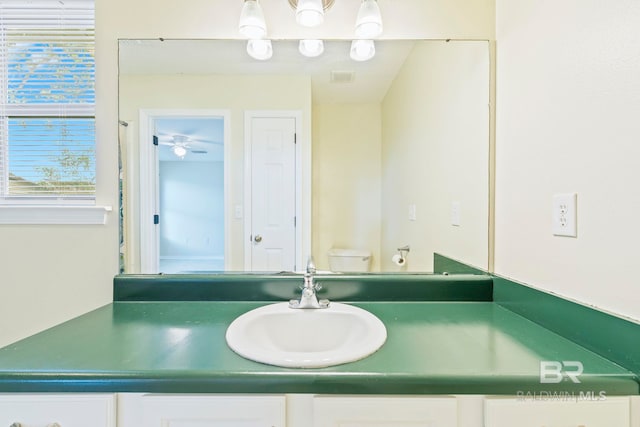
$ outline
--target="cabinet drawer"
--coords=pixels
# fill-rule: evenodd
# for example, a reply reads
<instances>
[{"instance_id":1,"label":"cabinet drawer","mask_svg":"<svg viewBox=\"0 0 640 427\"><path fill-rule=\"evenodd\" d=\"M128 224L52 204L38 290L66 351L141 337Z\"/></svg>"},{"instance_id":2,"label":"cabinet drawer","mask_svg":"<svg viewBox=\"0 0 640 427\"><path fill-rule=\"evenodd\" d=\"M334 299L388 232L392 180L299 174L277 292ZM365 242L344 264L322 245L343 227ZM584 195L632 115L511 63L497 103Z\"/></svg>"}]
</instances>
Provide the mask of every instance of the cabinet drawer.
<instances>
[{"instance_id":1,"label":"cabinet drawer","mask_svg":"<svg viewBox=\"0 0 640 427\"><path fill-rule=\"evenodd\" d=\"M119 402L119 427L285 427L286 413L286 396L262 395L242 395L144 394L142 395L121 395Z\"/></svg>"},{"instance_id":2,"label":"cabinet drawer","mask_svg":"<svg viewBox=\"0 0 640 427\"><path fill-rule=\"evenodd\" d=\"M62 427L115 427L115 396L108 394L84 394L80 395L68 394L63 395L43 394L0 394L0 426L8 427L14 424L23 427L46 427L58 425Z\"/></svg>"},{"instance_id":3,"label":"cabinet drawer","mask_svg":"<svg viewBox=\"0 0 640 427\"><path fill-rule=\"evenodd\" d=\"M447 427L457 427L457 400L453 397L434 398L430 397L403 397L389 396L371 397L343 396L337 397L319 396L314 398L313 408L314 416L314 427Z\"/></svg>"},{"instance_id":4,"label":"cabinet drawer","mask_svg":"<svg viewBox=\"0 0 640 427\"><path fill-rule=\"evenodd\" d=\"M485 427L630 427L630 402L628 397L607 397L602 400L586 400L574 399L546 400L542 399L534 400L518 399L488 398L485 402Z\"/></svg>"}]
</instances>

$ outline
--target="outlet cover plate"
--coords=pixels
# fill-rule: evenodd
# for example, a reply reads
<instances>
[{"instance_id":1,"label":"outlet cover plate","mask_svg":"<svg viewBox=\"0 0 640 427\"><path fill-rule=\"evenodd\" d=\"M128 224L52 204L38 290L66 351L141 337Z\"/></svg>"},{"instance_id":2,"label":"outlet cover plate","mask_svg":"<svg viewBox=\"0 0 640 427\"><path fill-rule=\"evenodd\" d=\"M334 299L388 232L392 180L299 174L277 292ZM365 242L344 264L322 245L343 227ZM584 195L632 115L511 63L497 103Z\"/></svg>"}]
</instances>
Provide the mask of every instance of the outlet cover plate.
<instances>
[{"instance_id":1,"label":"outlet cover plate","mask_svg":"<svg viewBox=\"0 0 640 427\"><path fill-rule=\"evenodd\" d=\"M562 194L555 194L553 198L552 229L553 235L560 236L577 237L577 193L564 193Z\"/></svg>"}]
</instances>

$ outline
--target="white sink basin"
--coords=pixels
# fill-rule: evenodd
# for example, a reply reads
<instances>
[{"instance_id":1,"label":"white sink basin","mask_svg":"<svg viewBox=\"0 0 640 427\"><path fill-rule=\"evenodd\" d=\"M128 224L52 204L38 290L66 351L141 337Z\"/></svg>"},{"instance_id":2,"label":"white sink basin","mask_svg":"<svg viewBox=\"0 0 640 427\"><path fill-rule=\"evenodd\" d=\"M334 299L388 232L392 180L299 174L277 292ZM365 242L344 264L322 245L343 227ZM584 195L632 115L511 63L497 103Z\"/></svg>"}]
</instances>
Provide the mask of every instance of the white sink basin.
<instances>
[{"instance_id":1,"label":"white sink basin","mask_svg":"<svg viewBox=\"0 0 640 427\"><path fill-rule=\"evenodd\" d=\"M375 316L367 311L351 305L332 302L327 309L291 309L287 302L263 306L248 312L236 318L228 328L226 334L226 342L232 350L245 358L270 365L295 368L319 368L351 362L367 357L380 348L386 340L386 329L383 323Z\"/></svg>"}]
</instances>

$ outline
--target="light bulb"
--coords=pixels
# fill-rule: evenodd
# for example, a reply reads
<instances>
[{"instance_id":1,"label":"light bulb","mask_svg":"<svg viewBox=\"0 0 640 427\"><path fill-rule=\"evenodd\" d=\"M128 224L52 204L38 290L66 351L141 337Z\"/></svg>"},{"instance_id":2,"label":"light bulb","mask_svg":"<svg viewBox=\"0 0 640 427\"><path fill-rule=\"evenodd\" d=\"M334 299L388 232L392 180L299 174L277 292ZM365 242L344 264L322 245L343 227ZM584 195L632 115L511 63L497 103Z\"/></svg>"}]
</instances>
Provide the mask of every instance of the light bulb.
<instances>
[{"instance_id":1,"label":"light bulb","mask_svg":"<svg viewBox=\"0 0 640 427\"><path fill-rule=\"evenodd\" d=\"M375 54L375 45L373 40L354 40L351 45L350 56L353 60L358 61L365 61L371 59Z\"/></svg>"},{"instance_id":2,"label":"light bulb","mask_svg":"<svg viewBox=\"0 0 640 427\"><path fill-rule=\"evenodd\" d=\"M322 54L324 50L324 45L322 40L307 39L305 40L300 40L299 45L299 50L301 54L307 57L316 57Z\"/></svg>"},{"instance_id":3,"label":"light bulb","mask_svg":"<svg viewBox=\"0 0 640 427\"><path fill-rule=\"evenodd\" d=\"M298 0L296 11L296 20L298 24L307 27L314 27L323 23L324 17L324 12L322 0Z\"/></svg>"},{"instance_id":4,"label":"light bulb","mask_svg":"<svg viewBox=\"0 0 640 427\"><path fill-rule=\"evenodd\" d=\"M267 32L265 19L261 8L257 1L258 0L245 0L242 10L239 23L239 31L246 37L252 39L257 39L265 37Z\"/></svg>"},{"instance_id":5,"label":"light bulb","mask_svg":"<svg viewBox=\"0 0 640 427\"><path fill-rule=\"evenodd\" d=\"M249 40L247 44L247 53L255 59L260 60L267 60L271 58L273 54L271 40L265 39L257 39L255 40Z\"/></svg>"},{"instance_id":6,"label":"light bulb","mask_svg":"<svg viewBox=\"0 0 640 427\"><path fill-rule=\"evenodd\" d=\"M186 155L187 151L183 146L182 146L177 145L173 147L173 153L177 156L181 158L182 158Z\"/></svg>"},{"instance_id":7,"label":"light bulb","mask_svg":"<svg viewBox=\"0 0 640 427\"><path fill-rule=\"evenodd\" d=\"M383 29L382 23L382 19L379 7L376 0L363 0L357 15L355 33L357 37L365 39L375 38L381 34Z\"/></svg>"}]
</instances>

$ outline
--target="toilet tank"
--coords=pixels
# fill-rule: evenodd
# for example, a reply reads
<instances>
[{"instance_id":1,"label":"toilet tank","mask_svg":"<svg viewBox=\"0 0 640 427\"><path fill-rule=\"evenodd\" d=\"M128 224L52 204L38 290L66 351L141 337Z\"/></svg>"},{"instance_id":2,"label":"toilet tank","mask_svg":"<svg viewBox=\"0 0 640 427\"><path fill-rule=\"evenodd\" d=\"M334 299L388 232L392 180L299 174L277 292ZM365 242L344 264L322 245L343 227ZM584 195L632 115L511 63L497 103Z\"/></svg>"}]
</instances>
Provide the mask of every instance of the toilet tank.
<instances>
[{"instance_id":1,"label":"toilet tank","mask_svg":"<svg viewBox=\"0 0 640 427\"><path fill-rule=\"evenodd\" d=\"M370 268L371 256L371 252L365 250L338 248L333 248L328 251L329 264L330 270L334 272L368 272Z\"/></svg>"}]
</instances>

